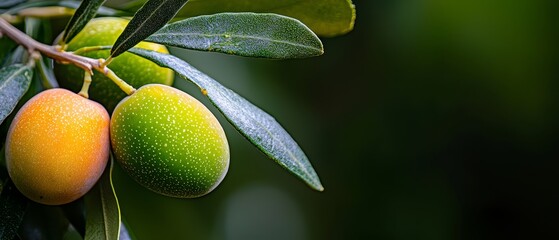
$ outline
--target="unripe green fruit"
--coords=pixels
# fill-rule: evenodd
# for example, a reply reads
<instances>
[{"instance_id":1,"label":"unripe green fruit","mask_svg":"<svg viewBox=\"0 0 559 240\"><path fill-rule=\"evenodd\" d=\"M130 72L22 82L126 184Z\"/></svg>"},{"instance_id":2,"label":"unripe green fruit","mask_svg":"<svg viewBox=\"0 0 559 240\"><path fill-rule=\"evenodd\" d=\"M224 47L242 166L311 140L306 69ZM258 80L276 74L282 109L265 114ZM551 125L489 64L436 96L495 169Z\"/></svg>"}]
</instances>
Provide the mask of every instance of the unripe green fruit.
<instances>
[{"instance_id":1,"label":"unripe green fruit","mask_svg":"<svg viewBox=\"0 0 559 240\"><path fill-rule=\"evenodd\" d=\"M190 198L202 196L213 190L222 180L226 174L229 164L229 147L224 131L215 116L200 102L186 93L168 86L157 84L149 84L140 88L130 96L122 100L117 106L112 114L110 128L112 146L116 159L127 173L136 181L145 187L155 192L171 197Z\"/></svg>"},{"instance_id":2,"label":"unripe green fruit","mask_svg":"<svg viewBox=\"0 0 559 240\"><path fill-rule=\"evenodd\" d=\"M69 203L81 197L91 189L100 177L107 163L110 148L109 131L109 114L101 105L64 89L52 89L41 92L28 101L18 112L11 124L6 141L6 161L8 172L17 189L30 199L43 204L54 205Z\"/></svg>"},{"instance_id":3,"label":"unripe green fruit","mask_svg":"<svg viewBox=\"0 0 559 240\"><path fill-rule=\"evenodd\" d=\"M160 67L151 61L131 53L125 52L112 60L108 67L115 72L115 74L137 89L145 84L154 83L169 85L173 84L174 72L169 69ZM119 18L105 17L94 19L87 24L83 30L70 41L67 45L66 51L75 51L83 47L102 46L108 46L113 45L130 20ZM118 86L100 72L94 71L91 85L89 89L89 97L105 106L110 113L114 108L126 95ZM78 92L81 88L83 83L84 74L83 70L71 64L64 64L56 63L54 69L56 77L62 87ZM163 45L146 42L141 42L135 47L156 51L163 53L168 53L167 49ZM83 53L81 55L95 59L108 58L110 54L110 50L102 50Z\"/></svg>"}]
</instances>

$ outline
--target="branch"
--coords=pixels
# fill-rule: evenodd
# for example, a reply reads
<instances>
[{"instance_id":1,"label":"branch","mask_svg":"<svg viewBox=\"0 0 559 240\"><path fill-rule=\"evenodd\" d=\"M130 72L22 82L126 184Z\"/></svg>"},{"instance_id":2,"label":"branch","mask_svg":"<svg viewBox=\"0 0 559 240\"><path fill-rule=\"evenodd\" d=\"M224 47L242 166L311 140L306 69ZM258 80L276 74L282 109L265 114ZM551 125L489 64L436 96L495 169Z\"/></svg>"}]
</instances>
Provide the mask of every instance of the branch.
<instances>
[{"instance_id":1,"label":"branch","mask_svg":"<svg viewBox=\"0 0 559 240\"><path fill-rule=\"evenodd\" d=\"M46 45L37 41L33 39L10 24L6 21L0 17L0 33L7 36L13 40L20 45L24 46L27 50L31 53L35 51L39 51L49 57L62 62L70 62L76 65L91 74L93 68L97 69L99 65L98 61L88 58L82 56L76 55L70 53L59 51L54 47ZM104 72L104 69L98 69L102 72Z\"/></svg>"},{"instance_id":2,"label":"branch","mask_svg":"<svg viewBox=\"0 0 559 240\"><path fill-rule=\"evenodd\" d=\"M10 38L20 45L26 48L30 54L38 51L51 58L63 63L71 63L81 68L89 74L93 76L93 69L95 69L103 74L107 76L125 92L129 95L133 93L136 90L131 86L116 76L106 65L107 65L104 60L98 60L82 56L69 52L65 52L54 46L50 46L37 41L19 30L2 18L0 18L0 37L4 35Z\"/></svg>"}]
</instances>

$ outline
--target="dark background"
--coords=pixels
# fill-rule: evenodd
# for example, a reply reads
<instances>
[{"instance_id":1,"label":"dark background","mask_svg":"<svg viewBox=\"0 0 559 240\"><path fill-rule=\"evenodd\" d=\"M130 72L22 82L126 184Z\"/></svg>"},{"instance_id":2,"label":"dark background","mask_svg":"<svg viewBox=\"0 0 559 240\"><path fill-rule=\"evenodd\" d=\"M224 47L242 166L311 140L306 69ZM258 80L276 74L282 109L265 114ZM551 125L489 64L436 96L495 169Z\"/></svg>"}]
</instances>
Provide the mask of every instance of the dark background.
<instances>
[{"instance_id":1,"label":"dark background","mask_svg":"<svg viewBox=\"0 0 559 240\"><path fill-rule=\"evenodd\" d=\"M222 54L172 50L192 64L272 114L292 135L306 152L325 187L325 192L316 192L260 153L219 115L231 143L231 165L227 177L215 191L203 198L182 200L163 197L142 188L117 169L116 188L124 218L131 232L140 239L526 239L557 238L559 231L558 150L559 114L557 53L558 1L465 0L461 1L437 0L380 1L356 0L357 16L354 31L340 37L324 39L325 55L303 60L275 61L228 56ZM177 86L204 100L193 85L177 79Z\"/></svg>"}]
</instances>

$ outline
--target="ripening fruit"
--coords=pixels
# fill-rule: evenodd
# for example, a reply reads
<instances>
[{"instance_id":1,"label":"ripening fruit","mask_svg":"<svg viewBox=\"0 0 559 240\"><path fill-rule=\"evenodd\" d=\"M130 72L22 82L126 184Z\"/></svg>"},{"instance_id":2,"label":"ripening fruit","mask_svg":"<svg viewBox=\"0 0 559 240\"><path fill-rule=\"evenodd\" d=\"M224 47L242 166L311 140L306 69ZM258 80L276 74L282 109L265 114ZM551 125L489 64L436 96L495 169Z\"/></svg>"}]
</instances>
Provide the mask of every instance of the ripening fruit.
<instances>
[{"instance_id":1,"label":"ripening fruit","mask_svg":"<svg viewBox=\"0 0 559 240\"><path fill-rule=\"evenodd\" d=\"M91 189L100 177L108 161L110 147L109 132L109 126L110 120L107 111L99 104L64 89L52 89L41 92L28 101L17 113L9 129L6 141L6 163L9 174L16 187L27 197L34 201L49 205L58 205L71 202L81 197Z\"/></svg>"},{"instance_id":2,"label":"ripening fruit","mask_svg":"<svg viewBox=\"0 0 559 240\"><path fill-rule=\"evenodd\" d=\"M201 103L190 95L171 87L158 84L150 84L142 87L129 97L122 100L115 109L112 115L110 127L112 147L116 158L123 168L132 178L145 187L153 191L167 196L183 198L190 198L202 196L210 192L220 183L227 173L229 162L229 147L224 131L215 116Z\"/></svg>"},{"instance_id":3,"label":"ripening fruit","mask_svg":"<svg viewBox=\"0 0 559 240\"><path fill-rule=\"evenodd\" d=\"M130 53L125 52L114 59L108 66L118 76L134 87L137 88L149 83L158 83L168 85L173 84L174 72L170 69L160 67L151 61ZM94 19L87 24L83 30L70 41L67 45L66 51L75 51L83 47L102 46L109 46L113 45L130 20L120 18L108 17ZM126 95L121 89L108 78L102 74L95 71L93 76L91 85L89 89L89 97L105 106L110 113L114 108ZM55 74L61 86L77 92L81 89L83 81L84 71L81 69L71 64L60 64L56 63L54 69ZM135 47L156 51L163 53L168 53L167 49L164 45L146 42L141 42ZM103 58L104 59L108 58L110 54L110 50L101 50L77 54L95 59Z\"/></svg>"}]
</instances>

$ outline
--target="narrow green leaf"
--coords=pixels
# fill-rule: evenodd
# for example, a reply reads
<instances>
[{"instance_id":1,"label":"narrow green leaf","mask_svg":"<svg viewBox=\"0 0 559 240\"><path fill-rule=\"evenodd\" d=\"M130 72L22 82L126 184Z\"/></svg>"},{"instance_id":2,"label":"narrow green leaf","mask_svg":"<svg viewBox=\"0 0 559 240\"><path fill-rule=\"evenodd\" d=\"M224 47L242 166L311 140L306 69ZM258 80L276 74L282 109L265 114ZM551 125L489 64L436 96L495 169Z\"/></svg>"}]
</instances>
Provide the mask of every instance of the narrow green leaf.
<instances>
[{"instance_id":1,"label":"narrow green leaf","mask_svg":"<svg viewBox=\"0 0 559 240\"><path fill-rule=\"evenodd\" d=\"M222 113L235 128L253 144L264 153L283 167L303 180L310 186L316 190L321 191L324 189L317 175L308 159L302 150L292 138L274 118L231 90L223 86L219 83L182 60L174 56L137 48L129 49L129 51L152 61L161 66L171 68L182 77L196 84Z\"/></svg>"},{"instance_id":2,"label":"narrow green leaf","mask_svg":"<svg viewBox=\"0 0 559 240\"><path fill-rule=\"evenodd\" d=\"M32 77L32 69L25 65L17 64L0 69L0 102L2 103L0 106L0 123L2 123L7 116L11 113L21 98L27 91L30 85Z\"/></svg>"},{"instance_id":3,"label":"narrow green leaf","mask_svg":"<svg viewBox=\"0 0 559 240\"><path fill-rule=\"evenodd\" d=\"M115 57L133 47L138 43L161 28L174 17L177 12L181 9L188 0L148 0L136 13L122 33L116 41L111 51L111 57Z\"/></svg>"},{"instance_id":4,"label":"narrow green leaf","mask_svg":"<svg viewBox=\"0 0 559 240\"><path fill-rule=\"evenodd\" d=\"M0 8L7 8L23 2L25 2L25 0L4 0L0 2Z\"/></svg>"},{"instance_id":5,"label":"narrow green leaf","mask_svg":"<svg viewBox=\"0 0 559 240\"><path fill-rule=\"evenodd\" d=\"M15 14L24 9L32 7L57 6L60 6L75 9L79 8L81 2L77 1L69 1L71 0L59 1L53 0L51 1L44 1L28 2L20 4L12 8L5 12L7 14ZM106 7L102 6L98 8L97 13L98 16L120 16L127 15L125 12Z\"/></svg>"},{"instance_id":6,"label":"narrow green leaf","mask_svg":"<svg viewBox=\"0 0 559 240\"><path fill-rule=\"evenodd\" d=\"M54 75L53 68L47 66L43 59L41 59L37 61L37 66L36 71L38 72L39 78L40 76L42 86L46 88L56 88L60 87Z\"/></svg>"},{"instance_id":7,"label":"narrow green leaf","mask_svg":"<svg viewBox=\"0 0 559 240\"><path fill-rule=\"evenodd\" d=\"M68 227L67 231L65 232L63 238L62 236L62 240L83 240L83 235L79 235L81 234L76 230L72 224L71 223Z\"/></svg>"},{"instance_id":8,"label":"narrow green leaf","mask_svg":"<svg viewBox=\"0 0 559 240\"><path fill-rule=\"evenodd\" d=\"M126 12L113 9L108 7L102 6L101 6L97 9L96 14L98 16L130 16ZM70 8L76 9L78 8L80 3L76 1L61 1L57 3L58 5Z\"/></svg>"},{"instance_id":9,"label":"narrow green leaf","mask_svg":"<svg viewBox=\"0 0 559 240\"><path fill-rule=\"evenodd\" d=\"M345 34L353 29L355 18L355 7L350 0L284 0L280 1L276 0L191 0L177 15L177 17L189 17L224 12L248 12L275 13L295 18L300 20L320 36L329 37Z\"/></svg>"},{"instance_id":10,"label":"narrow green leaf","mask_svg":"<svg viewBox=\"0 0 559 240\"><path fill-rule=\"evenodd\" d=\"M24 9L33 7L52 6L57 6L58 1L41 1L37 2L25 2L9 9L4 13L7 14L12 14L12 15L16 14L20 11Z\"/></svg>"},{"instance_id":11,"label":"narrow green leaf","mask_svg":"<svg viewBox=\"0 0 559 240\"><path fill-rule=\"evenodd\" d=\"M3 144L0 150L0 192L2 191L2 187L5 185L6 185L8 178L9 180L9 175L7 171L5 159L5 147ZM3 140L2 142L4 142Z\"/></svg>"},{"instance_id":12,"label":"narrow green leaf","mask_svg":"<svg viewBox=\"0 0 559 240\"><path fill-rule=\"evenodd\" d=\"M44 89L42 87L40 83L40 78L34 73L29 87L27 91L21 98L15 107L12 111L12 113L7 116L0 125L0 145L5 146L6 139L9 128L16 114L26 102ZM6 171L5 166L2 157L0 157L0 177L2 177L2 169ZM7 170L6 173L5 177L7 177ZM4 166L4 168L1 167Z\"/></svg>"},{"instance_id":13,"label":"narrow green leaf","mask_svg":"<svg viewBox=\"0 0 559 240\"><path fill-rule=\"evenodd\" d=\"M4 58L4 60L1 67L6 67L24 62L24 57L26 53L26 51L24 47L20 45L19 45L12 51L7 54Z\"/></svg>"},{"instance_id":14,"label":"narrow green leaf","mask_svg":"<svg viewBox=\"0 0 559 240\"><path fill-rule=\"evenodd\" d=\"M0 66L6 61L8 56L10 56L10 55L13 50L17 45L14 41L7 37L0 37Z\"/></svg>"},{"instance_id":15,"label":"narrow green leaf","mask_svg":"<svg viewBox=\"0 0 559 240\"><path fill-rule=\"evenodd\" d=\"M119 240L128 240L135 239L131 237L132 235L128 230L123 221L121 224Z\"/></svg>"},{"instance_id":16,"label":"narrow green leaf","mask_svg":"<svg viewBox=\"0 0 559 240\"><path fill-rule=\"evenodd\" d=\"M119 239L121 219L119 204L114 189L112 181L112 174L114 162L111 154L111 159L103 174L97 183L85 196L86 222L85 240L92 239L104 239L109 240Z\"/></svg>"},{"instance_id":17,"label":"narrow green leaf","mask_svg":"<svg viewBox=\"0 0 559 240\"><path fill-rule=\"evenodd\" d=\"M82 2L75 12L72 17L69 21L65 28L64 33L62 40L63 43L67 43L71 41L73 37L75 37L95 15L100 6L106 1L104 0L83 0Z\"/></svg>"},{"instance_id":18,"label":"narrow green leaf","mask_svg":"<svg viewBox=\"0 0 559 240\"><path fill-rule=\"evenodd\" d=\"M323 47L321 41L312 31L299 21L295 19L275 14L249 13L221 13L219 14L193 17L167 25L149 37L144 40L171 46L206 51L211 51L244 56L282 59L312 57L323 54Z\"/></svg>"},{"instance_id":19,"label":"narrow green leaf","mask_svg":"<svg viewBox=\"0 0 559 240\"><path fill-rule=\"evenodd\" d=\"M16 188L12 181L8 180L3 186L2 191L0 194L0 240L11 240L15 238L18 230L22 222L28 201Z\"/></svg>"},{"instance_id":20,"label":"narrow green leaf","mask_svg":"<svg viewBox=\"0 0 559 240\"><path fill-rule=\"evenodd\" d=\"M85 207L84 198L82 197L77 200L67 204L61 205L61 209L64 215L69 221L76 232L83 238L85 235Z\"/></svg>"},{"instance_id":21,"label":"narrow green leaf","mask_svg":"<svg viewBox=\"0 0 559 240\"><path fill-rule=\"evenodd\" d=\"M28 201L27 207L21 224L18 231L18 236L22 239L62 239L69 226L69 223L59 206L51 206L38 203L32 201Z\"/></svg>"},{"instance_id":22,"label":"narrow green leaf","mask_svg":"<svg viewBox=\"0 0 559 240\"><path fill-rule=\"evenodd\" d=\"M29 36L35 39L36 37L37 39L40 31L41 22L39 19L35 18L26 18L24 19L25 25L25 33Z\"/></svg>"}]
</instances>

